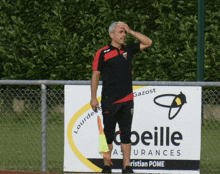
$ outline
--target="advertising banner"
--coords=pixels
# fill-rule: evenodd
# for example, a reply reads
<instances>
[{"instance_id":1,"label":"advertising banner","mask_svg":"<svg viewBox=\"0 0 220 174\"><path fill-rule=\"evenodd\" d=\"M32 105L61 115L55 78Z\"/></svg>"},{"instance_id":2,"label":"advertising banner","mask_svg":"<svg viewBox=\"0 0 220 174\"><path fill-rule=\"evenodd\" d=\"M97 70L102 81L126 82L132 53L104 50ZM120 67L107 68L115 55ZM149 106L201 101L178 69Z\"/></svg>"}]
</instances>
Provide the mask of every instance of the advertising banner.
<instances>
[{"instance_id":1,"label":"advertising banner","mask_svg":"<svg viewBox=\"0 0 220 174\"><path fill-rule=\"evenodd\" d=\"M130 165L135 173L199 173L201 142L201 87L175 86L133 86L134 98L134 105L133 116L132 133L131 137L132 141L131 160ZM93 111L90 105L91 93L89 85L65 85L65 117L64 162L64 172L101 172L103 165L103 157L99 152L99 133L97 120L97 116L102 117L101 107L97 113ZM123 162L122 159L123 158L120 145L120 138L118 125L116 127L115 138L113 144L113 149L111 157L113 163L112 172L121 172ZM101 86L99 86L97 94L98 100L101 101Z\"/></svg>"}]
</instances>

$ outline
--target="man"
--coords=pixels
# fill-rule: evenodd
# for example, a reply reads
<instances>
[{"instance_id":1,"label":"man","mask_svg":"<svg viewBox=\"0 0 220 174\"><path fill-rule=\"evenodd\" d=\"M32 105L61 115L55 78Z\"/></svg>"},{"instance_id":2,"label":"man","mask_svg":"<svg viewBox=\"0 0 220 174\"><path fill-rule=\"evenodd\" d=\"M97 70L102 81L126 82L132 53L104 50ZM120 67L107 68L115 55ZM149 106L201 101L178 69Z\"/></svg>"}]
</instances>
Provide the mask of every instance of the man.
<instances>
[{"instance_id":1,"label":"man","mask_svg":"<svg viewBox=\"0 0 220 174\"><path fill-rule=\"evenodd\" d=\"M104 130L111 155L113 147L112 143L114 139L114 136L116 123L118 123L120 130L121 147L123 154L123 166L122 173L134 173L130 167L131 141L130 139L131 135L131 127L133 115L133 102L132 79L132 66L131 62L134 54L147 48L151 46L152 42L148 37L140 33L131 30L127 24L123 22L115 22L109 26L109 34L111 38L111 44L102 48L96 52L93 63L93 71L91 83L91 101L90 103L94 111L99 107L99 103L96 96L100 75L102 75L103 86L102 89L102 97L101 101L103 118ZM126 33L130 34L140 41L139 43L124 45L126 38ZM107 158L104 158L104 167L101 173L111 173L110 162Z\"/></svg>"}]
</instances>

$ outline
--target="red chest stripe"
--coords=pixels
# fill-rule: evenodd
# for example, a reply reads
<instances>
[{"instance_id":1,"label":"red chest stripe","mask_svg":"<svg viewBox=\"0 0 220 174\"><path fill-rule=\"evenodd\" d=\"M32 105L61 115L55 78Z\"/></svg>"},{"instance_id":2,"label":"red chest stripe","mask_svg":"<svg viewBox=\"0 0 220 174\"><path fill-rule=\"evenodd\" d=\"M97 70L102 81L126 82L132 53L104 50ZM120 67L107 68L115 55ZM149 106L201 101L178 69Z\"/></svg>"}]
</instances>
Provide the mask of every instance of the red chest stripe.
<instances>
[{"instance_id":1,"label":"red chest stripe","mask_svg":"<svg viewBox=\"0 0 220 174\"><path fill-rule=\"evenodd\" d=\"M118 51L116 50L112 50L114 51L111 51L105 54L104 57L104 61L106 61L112 58L117 56L118 55Z\"/></svg>"},{"instance_id":2,"label":"red chest stripe","mask_svg":"<svg viewBox=\"0 0 220 174\"><path fill-rule=\"evenodd\" d=\"M124 50L120 50L120 54L124 53L125 51Z\"/></svg>"}]
</instances>

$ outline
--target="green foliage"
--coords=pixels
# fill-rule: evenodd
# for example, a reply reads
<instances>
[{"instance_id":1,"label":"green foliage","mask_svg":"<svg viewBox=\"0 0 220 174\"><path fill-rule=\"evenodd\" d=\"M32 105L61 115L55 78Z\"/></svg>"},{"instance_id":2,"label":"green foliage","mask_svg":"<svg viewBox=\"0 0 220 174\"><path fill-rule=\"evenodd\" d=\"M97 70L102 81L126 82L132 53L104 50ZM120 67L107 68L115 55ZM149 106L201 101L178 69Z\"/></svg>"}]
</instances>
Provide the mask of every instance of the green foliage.
<instances>
[{"instance_id":1,"label":"green foliage","mask_svg":"<svg viewBox=\"0 0 220 174\"><path fill-rule=\"evenodd\" d=\"M125 1L121 0L46 0L42 1L34 0L0 0L0 79L40 79L63 80L86 80L91 79L92 65L93 58L97 50L111 42L107 31L109 25L115 21L124 21L134 30L142 33L150 37L153 41L153 45L148 49L136 55L133 63L134 75L134 80L153 80L192 81L196 80L197 58L197 50L198 6L197 1L184 0L147 0L143 1L129 0ZM206 5L205 46L205 80L214 81L220 80L219 69L220 71L220 63L218 59L220 53L219 44L220 36L219 25L220 11L219 13L220 2L216 1L208 1ZM127 43L135 41L133 37L128 36Z\"/></svg>"},{"instance_id":2,"label":"green foliage","mask_svg":"<svg viewBox=\"0 0 220 174\"><path fill-rule=\"evenodd\" d=\"M153 28L151 30L150 37L153 41L153 46L145 53L140 56L140 65L136 67L136 68L139 73L135 79L138 80L168 80L173 81L196 80L196 50L197 33L196 30L197 22L196 18L197 10L197 3L192 1L176 1L170 0L163 3L156 1L151 4L152 9L155 13L154 14ZM149 20L151 20L151 16ZM142 60L144 57L144 61Z\"/></svg>"},{"instance_id":3,"label":"green foliage","mask_svg":"<svg viewBox=\"0 0 220 174\"><path fill-rule=\"evenodd\" d=\"M220 11L218 10L220 7L220 2L218 1L208 1L206 5L206 21L205 26L206 24L205 31L205 80L214 81L219 81L220 79L220 73L219 75L220 67L220 58L219 60L220 52L220 32L219 27L220 15Z\"/></svg>"}]
</instances>

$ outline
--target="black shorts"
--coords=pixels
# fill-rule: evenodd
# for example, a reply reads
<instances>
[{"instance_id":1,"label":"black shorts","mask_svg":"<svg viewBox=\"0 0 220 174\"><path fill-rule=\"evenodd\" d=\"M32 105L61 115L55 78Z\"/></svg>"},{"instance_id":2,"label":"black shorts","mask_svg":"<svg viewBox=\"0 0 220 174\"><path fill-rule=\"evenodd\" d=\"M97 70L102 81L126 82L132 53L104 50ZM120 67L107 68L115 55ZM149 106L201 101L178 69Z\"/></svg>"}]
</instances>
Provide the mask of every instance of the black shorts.
<instances>
[{"instance_id":1,"label":"black shorts","mask_svg":"<svg viewBox=\"0 0 220 174\"><path fill-rule=\"evenodd\" d=\"M121 134L120 135L121 143L127 144L131 143L131 129L133 114L133 108L134 104L133 100L125 102L114 104L110 106L108 106L104 104L102 104L103 123L104 125L104 132L106 136L107 142L108 144L112 144L114 138L116 123L118 123L120 130Z\"/></svg>"}]
</instances>

